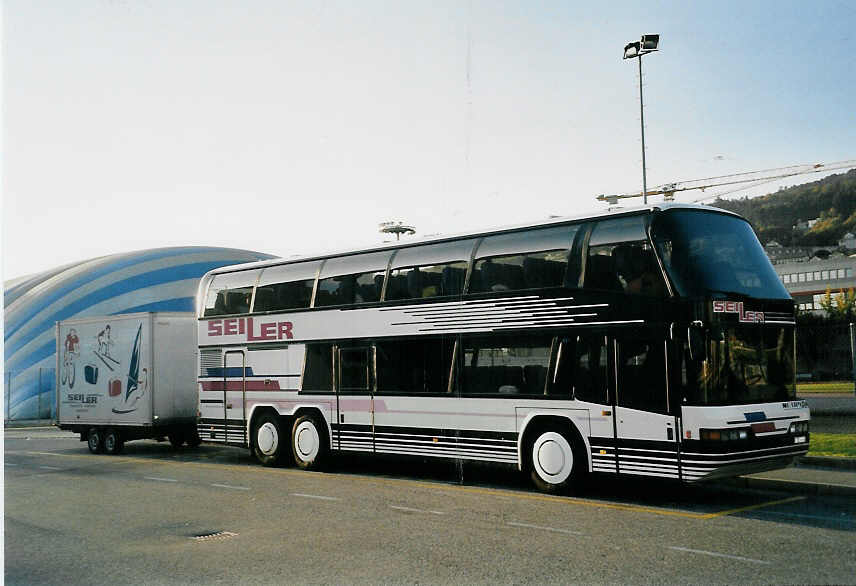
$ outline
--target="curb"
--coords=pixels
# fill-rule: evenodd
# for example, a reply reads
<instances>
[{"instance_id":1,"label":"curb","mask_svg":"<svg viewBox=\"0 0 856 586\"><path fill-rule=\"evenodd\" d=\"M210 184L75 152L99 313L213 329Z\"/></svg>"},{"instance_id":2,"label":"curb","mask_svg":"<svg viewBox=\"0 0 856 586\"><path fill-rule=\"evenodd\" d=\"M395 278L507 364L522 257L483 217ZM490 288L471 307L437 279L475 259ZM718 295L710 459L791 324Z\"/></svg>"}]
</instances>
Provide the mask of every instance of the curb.
<instances>
[{"instance_id":1,"label":"curb","mask_svg":"<svg viewBox=\"0 0 856 586\"><path fill-rule=\"evenodd\" d=\"M733 480L734 484L739 487L770 490L775 490L801 494L811 495L856 496L856 486L841 485L826 483L819 483L800 481L763 478L757 478L742 476Z\"/></svg>"},{"instance_id":2,"label":"curb","mask_svg":"<svg viewBox=\"0 0 856 586\"><path fill-rule=\"evenodd\" d=\"M856 458L833 457L817 456L803 456L797 459L797 466L802 467L821 467L848 470L856 470Z\"/></svg>"}]
</instances>

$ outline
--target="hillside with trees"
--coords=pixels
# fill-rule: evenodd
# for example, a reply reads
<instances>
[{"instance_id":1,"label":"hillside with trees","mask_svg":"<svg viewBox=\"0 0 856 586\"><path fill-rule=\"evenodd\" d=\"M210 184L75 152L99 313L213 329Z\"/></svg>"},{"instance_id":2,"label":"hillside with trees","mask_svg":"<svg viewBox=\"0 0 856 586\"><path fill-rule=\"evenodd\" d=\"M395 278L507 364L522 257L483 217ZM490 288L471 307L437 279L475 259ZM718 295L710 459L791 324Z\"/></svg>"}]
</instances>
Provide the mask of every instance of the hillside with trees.
<instances>
[{"instance_id":1,"label":"hillside with trees","mask_svg":"<svg viewBox=\"0 0 856 586\"><path fill-rule=\"evenodd\" d=\"M818 181L781 189L774 193L759 197L726 200L717 198L711 205L741 214L752 222L763 244L775 240L785 246L820 246L836 244L846 232L856 233L856 168L846 173L832 175ZM793 228L799 223L814 219L818 221L809 229L801 230Z\"/></svg>"}]
</instances>

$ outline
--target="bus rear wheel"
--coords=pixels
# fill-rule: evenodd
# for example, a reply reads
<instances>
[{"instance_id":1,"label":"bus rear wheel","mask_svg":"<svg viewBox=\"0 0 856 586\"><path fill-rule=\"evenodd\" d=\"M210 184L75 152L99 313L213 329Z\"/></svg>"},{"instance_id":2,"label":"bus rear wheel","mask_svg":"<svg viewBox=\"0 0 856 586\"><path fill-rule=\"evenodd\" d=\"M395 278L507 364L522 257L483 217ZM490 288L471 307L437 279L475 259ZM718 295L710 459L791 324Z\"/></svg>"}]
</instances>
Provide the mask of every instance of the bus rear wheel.
<instances>
[{"instance_id":1,"label":"bus rear wheel","mask_svg":"<svg viewBox=\"0 0 856 586\"><path fill-rule=\"evenodd\" d=\"M550 428L534 433L527 447L528 463L531 479L536 487L543 492L554 494L562 494L577 488L585 473L587 467L579 449L575 449L575 440L567 433L558 429Z\"/></svg>"},{"instance_id":2,"label":"bus rear wheel","mask_svg":"<svg viewBox=\"0 0 856 586\"><path fill-rule=\"evenodd\" d=\"M328 447L326 428L315 416L305 415L300 417L295 421L292 432L292 451L295 463L299 468L307 470L316 470L322 467L327 457Z\"/></svg>"},{"instance_id":3,"label":"bus rear wheel","mask_svg":"<svg viewBox=\"0 0 856 586\"><path fill-rule=\"evenodd\" d=\"M267 412L261 416L254 427L253 434L253 453L257 460L264 466L274 466L280 463L282 459L284 451L285 438L283 435L279 417Z\"/></svg>"}]
</instances>

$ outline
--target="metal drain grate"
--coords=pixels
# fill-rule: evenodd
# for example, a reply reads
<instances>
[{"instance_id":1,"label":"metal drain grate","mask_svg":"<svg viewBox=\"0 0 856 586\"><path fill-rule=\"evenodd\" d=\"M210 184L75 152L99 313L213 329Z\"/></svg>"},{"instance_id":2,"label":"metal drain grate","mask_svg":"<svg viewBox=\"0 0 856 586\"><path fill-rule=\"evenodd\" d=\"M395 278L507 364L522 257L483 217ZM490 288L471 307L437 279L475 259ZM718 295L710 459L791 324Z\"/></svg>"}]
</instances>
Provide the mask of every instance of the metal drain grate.
<instances>
[{"instance_id":1,"label":"metal drain grate","mask_svg":"<svg viewBox=\"0 0 856 586\"><path fill-rule=\"evenodd\" d=\"M192 537L193 540L198 542L222 540L234 537L239 534L226 531L218 531L216 532L206 533L193 536Z\"/></svg>"}]
</instances>

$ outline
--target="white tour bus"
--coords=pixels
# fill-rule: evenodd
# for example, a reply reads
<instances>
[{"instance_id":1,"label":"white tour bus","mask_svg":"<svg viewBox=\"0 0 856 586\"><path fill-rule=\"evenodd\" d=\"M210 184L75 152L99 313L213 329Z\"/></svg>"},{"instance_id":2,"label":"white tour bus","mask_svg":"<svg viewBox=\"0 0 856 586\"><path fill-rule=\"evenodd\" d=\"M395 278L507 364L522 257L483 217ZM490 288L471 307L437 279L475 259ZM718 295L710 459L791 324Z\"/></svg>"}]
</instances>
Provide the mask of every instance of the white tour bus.
<instances>
[{"instance_id":1,"label":"white tour bus","mask_svg":"<svg viewBox=\"0 0 856 586\"><path fill-rule=\"evenodd\" d=\"M264 465L290 460L303 469L320 467L331 451L357 451L509 463L529 473L539 489L560 492L590 473L668 477L689 482L781 467L808 451L808 407L795 397L794 306L747 221L736 215L707 207L669 204L431 240L408 242L340 254L248 264L213 270L202 279L199 292L199 435L204 440L248 447Z\"/></svg>"}]
</instances>

